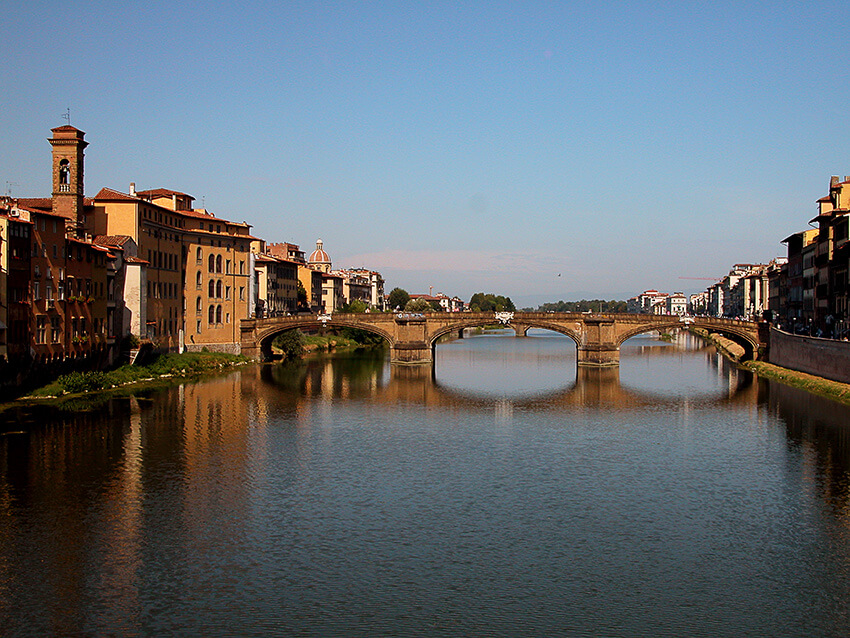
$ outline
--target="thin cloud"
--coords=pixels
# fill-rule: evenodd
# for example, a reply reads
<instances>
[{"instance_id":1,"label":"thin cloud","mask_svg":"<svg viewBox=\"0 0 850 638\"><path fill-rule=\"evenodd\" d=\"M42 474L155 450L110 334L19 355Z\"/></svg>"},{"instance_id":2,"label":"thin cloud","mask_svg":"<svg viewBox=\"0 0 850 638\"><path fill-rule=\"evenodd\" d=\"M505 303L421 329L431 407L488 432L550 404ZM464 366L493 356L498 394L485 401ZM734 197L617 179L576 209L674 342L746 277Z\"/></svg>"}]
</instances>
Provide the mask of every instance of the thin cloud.
<instances>
[{"instance_id":1,"label":"thin cloud","mask_svg":"<svg viewBox=\"0 0 850 638\"><path fill-rule=\"evenodd\" d=\"M501 272L524 273L538 273L566 267L567 261L563 257L541 254L508 253L492 251L450 250L446 251L430 250L405 250L395 249L393 250L355 255L348 259L353 264L362 264L379 271L383 269L399 271L484 273Z\"/></svg>"}]
</instances>

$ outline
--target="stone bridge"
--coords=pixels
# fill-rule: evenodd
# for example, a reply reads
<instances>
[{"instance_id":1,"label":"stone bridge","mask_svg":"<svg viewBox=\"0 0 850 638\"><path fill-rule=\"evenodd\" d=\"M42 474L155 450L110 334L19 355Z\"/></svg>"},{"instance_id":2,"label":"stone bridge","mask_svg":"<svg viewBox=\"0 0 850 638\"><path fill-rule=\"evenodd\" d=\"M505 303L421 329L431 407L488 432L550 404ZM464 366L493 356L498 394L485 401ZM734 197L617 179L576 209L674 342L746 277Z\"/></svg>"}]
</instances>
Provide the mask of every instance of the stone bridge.
<instances>
[{"instance_id":1,"label":"stone bridge","mask_svg":"<svg viewBox=\"0 0 850 638\"><path fill-rule=\"evenodd\" d=\"M446 335L462 336L464 329L482 327L498 323L514 329L518 337L524 337L530 328L546 329L569 336L577 345L578 366L619 366L619 350L622 343L632 336L651 331L666 331L692 326L722 334L743 346L746 360L758 358L760 349L767 346L769 334L766 324L710 317L687 317L635 314L558 313L525 312L503 313L482 312L474 313L403 313L308 315L242 320L241 325L241 352L252 359L265 360L271 359L271 343L276 335L291 329L315 330L349 328L361 329L382 336L391 347L391 362L399 364L432 363L435 344Z\"/></svg>"}]
</instances>

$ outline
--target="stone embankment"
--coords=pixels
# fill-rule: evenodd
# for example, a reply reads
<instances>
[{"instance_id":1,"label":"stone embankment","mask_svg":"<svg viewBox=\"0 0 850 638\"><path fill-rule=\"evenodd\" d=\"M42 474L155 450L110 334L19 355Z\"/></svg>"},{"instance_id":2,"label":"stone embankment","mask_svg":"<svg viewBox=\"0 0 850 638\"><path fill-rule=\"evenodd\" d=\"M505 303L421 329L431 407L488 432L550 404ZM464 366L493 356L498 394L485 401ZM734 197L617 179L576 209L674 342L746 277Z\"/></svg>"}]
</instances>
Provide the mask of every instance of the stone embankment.
<instances>
[{"instance_id":1,"label":"stone embankment","mask_svg":"<svg viewBox=\"0 0 850 638\"><path fill-rule=\"evenodd\" d=\"M740 345L722 335L715 333L710 333L706 330L701 328L690 328L690 332L712 343L723 354L733 361L737 363L745 353L745 349Z\"/></svg>"},{"instance_id":2,"label":"stone embankment","mask_svg":"<svg viewBox=\"0 0 850 638\"><path fill-rule=\"evenodd\" d=\"M850 343L788 334L772 328L769 361L750 361L739 363L745 351L743 347L723 336L700 329L692 328L691 332L714 344L725 356L761 377L773 380L846 404L850 405Z\"/></svg>"},{"instance_id":3,"label":"stone embankment","mask_svg":"<svg viewBox=\"0 0 850 638\"><path fill-rule=\"evenodd\" d=\"M791 334L771 327L769 362L775 365L805 373L822 377L841 383L850 384L850 342Z\"/></svg>"}]
</instances>

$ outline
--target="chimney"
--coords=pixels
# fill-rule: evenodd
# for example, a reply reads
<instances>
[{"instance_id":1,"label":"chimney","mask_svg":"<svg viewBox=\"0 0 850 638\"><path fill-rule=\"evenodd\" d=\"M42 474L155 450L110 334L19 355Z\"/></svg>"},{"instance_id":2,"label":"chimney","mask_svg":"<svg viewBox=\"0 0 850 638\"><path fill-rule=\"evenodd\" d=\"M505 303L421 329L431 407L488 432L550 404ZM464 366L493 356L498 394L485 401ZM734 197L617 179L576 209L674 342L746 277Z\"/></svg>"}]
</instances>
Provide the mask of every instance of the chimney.
<instances>
[{"instance_id":1,"label":"chimney","mask_svg":"<svg viewBox=\"0 0 850 638\"><path fill-rule=\"evenodd\" d=\"M135 183L131 182L129 186L129 195L133 197L136 197Z\"/></svg>"},{"instance_id":2,"label":"chimney","mask_svg":"<svg viewBox=\"0 0 850 638\"><path fill-rule=\"evenodd\" d=\"M839 177L837 176L831 176L830 185L831 188L837 185L839 181Z\"/></svg>"}]
</instances>

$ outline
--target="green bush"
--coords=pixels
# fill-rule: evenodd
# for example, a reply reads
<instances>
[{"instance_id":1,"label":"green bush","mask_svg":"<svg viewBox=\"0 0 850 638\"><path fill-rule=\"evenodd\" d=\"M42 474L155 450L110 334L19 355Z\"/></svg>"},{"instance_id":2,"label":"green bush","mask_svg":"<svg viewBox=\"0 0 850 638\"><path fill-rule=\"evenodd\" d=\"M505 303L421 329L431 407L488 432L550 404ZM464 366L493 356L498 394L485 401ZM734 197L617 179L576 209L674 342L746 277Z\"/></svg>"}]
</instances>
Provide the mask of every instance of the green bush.
<instances>
[{"instance_id":1,"label":"green bush","mask_svg":"<svg viewBox=\"0 0 850 638\"><path fill-rule=\"evenodd\" d=\"M56 380L66 393L74 393L87 392L101 389L105 387L105 376L103 372L96 371L84 372L78 372L76 371L60 377Z\"/></svg>"},{"instance_id":2,"label":"green bush","mask_svg":"<svg viewBox=\"0 0 850 638\"><path fill-rule=\"evenodd\" d=\"M305 335L299 330L295 329L281 333L274 339L272 345L283 353L284 358L289 359L297 358L303 355L306 341Z\"/></svg>"}]
</instances>

